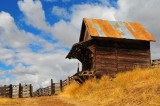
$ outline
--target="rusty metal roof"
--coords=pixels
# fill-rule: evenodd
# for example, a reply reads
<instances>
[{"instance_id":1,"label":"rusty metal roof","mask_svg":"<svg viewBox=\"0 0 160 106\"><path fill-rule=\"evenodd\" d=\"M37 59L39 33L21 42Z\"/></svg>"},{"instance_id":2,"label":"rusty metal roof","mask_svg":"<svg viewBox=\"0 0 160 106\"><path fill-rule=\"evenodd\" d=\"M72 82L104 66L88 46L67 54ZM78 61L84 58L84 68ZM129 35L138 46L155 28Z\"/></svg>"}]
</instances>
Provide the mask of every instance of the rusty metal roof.
<instances>
[{"instance_id":1,"label":"rusty metal roof","mask_svg":"<svg viewBox=\"0 0 160 106\"><path fill-rule=\"evenodd\" d=\"M141 25L143 24L133 22L129 22L113 21L109 21L105 20L95 19L84 18L83 20L85 25L88 30L89 35L92 37L106 37L113 38L130 39L140 40L151 41L155 41L154 37Z\"/></svg>"}]
</instances>

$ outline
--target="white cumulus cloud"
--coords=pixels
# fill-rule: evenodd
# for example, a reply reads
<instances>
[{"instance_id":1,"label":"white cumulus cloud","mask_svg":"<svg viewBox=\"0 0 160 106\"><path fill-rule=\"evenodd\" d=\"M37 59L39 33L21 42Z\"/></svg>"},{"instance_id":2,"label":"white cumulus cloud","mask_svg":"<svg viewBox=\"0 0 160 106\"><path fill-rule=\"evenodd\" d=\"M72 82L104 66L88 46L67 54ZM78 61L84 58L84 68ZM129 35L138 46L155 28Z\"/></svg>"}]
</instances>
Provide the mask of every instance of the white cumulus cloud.
<instances>
[{"instance_id":1,"label":"white cumulus cloud","mask_svg":"<svg viewBox=\"0 0 160 106\"><path fill-rule=\"evenodd\" d=\"M64 19L69 19L70 17L70 15L66 9L62 7L57 6L53 6L52 10L52 14Z\"/></svg>"},{"instance_id":2,"label":"white cumulus cloud","mask_svg":"<svg viewBox=\"0 0 160 106\"><path fill-rule=\"evenodd\" d=\"M39 0L34 0L36 1L30 0L21 0L23 1L18 1L18 5L20 10L22 11L25 16L27 24L31 25L36 28L42 30L49 32L47 31L50 30L50 26L49 25L46 21L45 13L42 7L41 1Z\"/></svg>"},{"instance_id":3,"label":"white cumulus cloud","mask_svg":"<svg viewBox=\"0 0 160 106\"><path fill-rule=\"evenodd\" d=\"M59 46L58 44L54 44L50 43L43 39L38 37L31 33L29 33L24 30L19 29L16 25L14 19L9 13L5 12L0 12L0 27L4 30L2 31L1 32L0 37L2 38L0 41L0 51L1 49L0 56L0 61L7 65L12 65L13 69L3 72L3 74L1 70L0 76L4 76L3 77L4 80L0 80L1 85L2 84L11 84L9 83L18 84L19 82L24 83L31 83L38 86L48 86L50 79L53 78L55 82L59 82L59 80L68 76L76 72L77 62L79 61L72 60L74 61L70 61L64 58L67 54L67 51ZM28 46L28 45L32 43L35 43L42 46L42 52L32 52ZM10 77L4 77L5 74L11 75L15 78L13 79L8 78ZM39 83L39 85L36 84ZM7 48L6 47L7 44Z\"/></svg>"}]
</instances>

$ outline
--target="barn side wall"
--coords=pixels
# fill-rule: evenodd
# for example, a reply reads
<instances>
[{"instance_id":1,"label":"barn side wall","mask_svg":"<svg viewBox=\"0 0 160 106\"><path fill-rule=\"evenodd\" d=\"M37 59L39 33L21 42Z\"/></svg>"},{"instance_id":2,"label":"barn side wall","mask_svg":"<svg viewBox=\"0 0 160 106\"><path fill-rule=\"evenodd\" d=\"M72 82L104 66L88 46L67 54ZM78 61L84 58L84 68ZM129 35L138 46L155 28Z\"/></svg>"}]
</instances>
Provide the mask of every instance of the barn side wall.
<instances>
[{"instance_id":1,"label":"barn side wall","mask_svg":"<svg viewBox=\"0 0 160 106\"><path fill-rule=\"evenodd\" d=\"M136 66L140 66L144 67L149 65L151 64L150 49L150 42L146 41L127 40L115 40L113 39L105 40L100 39L95 41L96 42L95 47L95 54L94 52L95 58L95 63L92 63L96 66L92 69L95 70L97 74L101 75L102 74L108 74L112 76L114 76L116 73L125 71L130 70L132 70Z\"/></svg>"}]
</instances>

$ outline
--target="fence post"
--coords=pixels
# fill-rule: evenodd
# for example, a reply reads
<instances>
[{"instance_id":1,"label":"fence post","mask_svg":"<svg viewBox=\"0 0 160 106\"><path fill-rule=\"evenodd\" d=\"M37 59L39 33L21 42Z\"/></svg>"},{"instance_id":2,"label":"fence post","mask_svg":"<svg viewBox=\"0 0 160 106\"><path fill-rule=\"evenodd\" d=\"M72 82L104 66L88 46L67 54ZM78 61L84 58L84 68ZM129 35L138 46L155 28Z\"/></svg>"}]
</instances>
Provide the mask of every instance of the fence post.
<instances>
[{"instance_id":1,"label":"fence post","mask_svg":"<svg viewBox=\"0 0 160 106\"><path fill-rule=\"evenodd\" d=\"M53 83L53 79L51 79L51 95L55 94L54 93Z\"/></svg>"},{"instance_id":2,"label":"fence post","mask_svg":"<svg viewBox=\"0 0 160 106\"><path fill-rule=\"evenodd\" d=\"M4 85L3 97L7 97L8 96L6 90L6 85Z\"/></svg>"},{"instance_id":3,"label":"fence post","mask_svg":"<svg viewBox=\"0 0 160 106\"><path fill-rule=\"evenodd\" d=\"M54 82L53 85L53 94L56 94L56 87Z\"/></svg>"},{"instance_id":4,"label":"fence post","mask_svg":"<svg viewBox=\"0 0 160 106\"><path fill-rule=\"evenodd\" d=\"M32 84L30 84L30 97L32 97L33 89Z\"/></svg>"},{"instance_id":5,"label":"fence post","mask_svg":"<svg viewBox=\"0 0 160 106\"><path fill-rule=\"evenodd\" d=\"M10 84L9 89L9 97L12 98L12 84Z\"/></svg>"},{"instance_id":6,"label":"fence post","mask_svg":"<svg viewBox=\"0 0 160 106\"><path fill-rule=\"evenodd\" d=\"M63 86L62 85L62 80L60 80L60 91L62 92L63 87L62 89Z\"/></svg>"},{"instance_id":7,"label":"fence post","mask_svg":"<svg viewBox=\"0 0 160 106\"><path fill-rule=\"evenodd\" d=\"M78 64L77 73L79 73L79 62Z\"/></svg>"},{"instance_id":8,"label":"fence post","mask_svg":"<svg viewBox=\"0 0 160 106\"><path fill-rule=\"evenodd\" d=\"M21 95L22 91L21 83L19 83L19 98L23 97L22 96L22 93Z\"/></svg>"},{"instance_id":9,"label":"fence post","mask_svg":"<svg viewBox=\"0 0 160 106\"><path fill-rule=\"evenodd\" d=\"M70 85L70 77L68 75L67 85Z\"/></svg>"}]
</instances>

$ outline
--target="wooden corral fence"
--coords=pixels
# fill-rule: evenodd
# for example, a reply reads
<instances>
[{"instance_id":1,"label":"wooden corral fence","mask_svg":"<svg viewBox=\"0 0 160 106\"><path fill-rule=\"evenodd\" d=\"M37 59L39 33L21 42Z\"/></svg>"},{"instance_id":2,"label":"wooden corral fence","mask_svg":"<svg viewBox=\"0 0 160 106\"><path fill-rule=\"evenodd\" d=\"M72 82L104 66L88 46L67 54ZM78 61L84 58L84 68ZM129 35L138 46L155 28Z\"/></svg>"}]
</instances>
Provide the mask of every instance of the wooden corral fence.
<instances>
[{"instance_id":1,"label":"wooden corral fence","mask_svg":"<svg viewBox=\"0 0 160 106\"><path fill-rule=\"evenodd\" d=\"M53 91L55 95L56 95L62 91L60 84L61 83L54 83L53 86L54 90Z\"/></svg>"},{"instance_id":2,"label":"wooden corral fence","mask_svg":"<svg viewBox=\"0 0 160 106\"><path fill-rule=\"evenodd\" d=\"M34 93L33 91L33 97L35 97L38 96L36 97L43 96L49 96L57 94L61 91L60 83L53 83L53 79L51 79L51 85L47 87L43 88L41 88L37 89Z\"/></svg>"},{"instance_id":3,"label":"wooden corral fence","mask_svg":"<svg viewBox=\"0 0 160 106\"><path fill-rule=\"evenodd\" d=\"M3 85L5 86L0 86L0 97L7 97L11 98L12 96L12 85Z\"/></svg>"},{"instance_id":4,"label":"wooden corral fence","mask_svg":"<svg viewBox=\"0 0 160 106\"><path fill-rule=\"evenodd\" d=\"M152 67L160 67L160 59L154 59L156 60L152 60Z\"/></svg>"},{"instance_id":5,"label":"wooden corral fence","mask_svg":"<svg viewBox=\"0 0 160 106\"><path fill-rule=\"evenodd\" d=\"M33 91L33 96L51 96L52 95L51 92L51 87L49 86L45 88L40 88L34 92Z\"/></svg>"},{"instance_id":6,"label":"wooden corral fence","mask_svg":"<svg viewBox=\"0 0 160 106\"><path fill-rule=\"evenodd\" d=\"M20 93L20 97L24 98L28 97L32 97L33 88L31 84L24 84L26 85L21 85L19 88L21 89Z\"/></svg>"},{"instance_id":7,"label":"wooden corral fence","mask_svg":"<svg viewBox=\"0 0 160 106\"><path fill-rule=\"evenodd\" d=\"M27 84L21 85L21 83L18 85L11 85L13 84L8 85L0 86L0 97L16 98L23 98L32 97L32 89L33 89L31 84Z\"/></svg>"},{"instance_id":8,"label":"wooden corral fence","mask_svg":"<svg viewBox=\"0 0 160 106\"><path fill-rule=\"evenodd\" d=\"M73 75L74 76L68 77L68 78L64 80L60 80L60 82L58 83L53 83L53 79L51 79L51 85L47 87L43 88L40 88L35 91L34 91L32 96L34 97L47 96L56 95L60 93L62 90L63 92L64 87L65 87L70 84L70 83L78 78L77 75L77 73ZM81 73L80 71L79 73Z\"/></svg>"}]
</instances>

